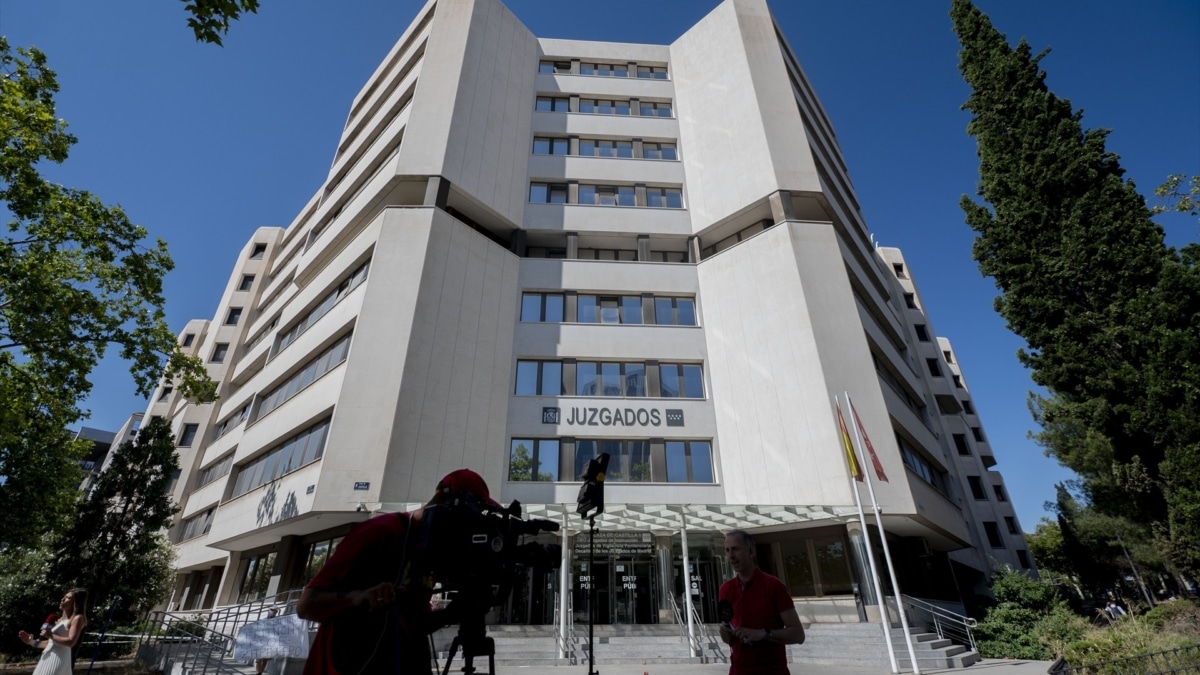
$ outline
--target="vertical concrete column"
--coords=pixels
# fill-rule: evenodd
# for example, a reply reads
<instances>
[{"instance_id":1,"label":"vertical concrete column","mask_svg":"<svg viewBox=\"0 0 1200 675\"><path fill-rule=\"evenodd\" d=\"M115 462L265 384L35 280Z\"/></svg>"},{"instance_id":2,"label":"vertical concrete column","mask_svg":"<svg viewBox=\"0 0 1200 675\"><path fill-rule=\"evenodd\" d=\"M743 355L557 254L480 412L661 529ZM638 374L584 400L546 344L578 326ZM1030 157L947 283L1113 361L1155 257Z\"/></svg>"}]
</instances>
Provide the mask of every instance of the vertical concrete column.
<instances>
[{"instance_id":1,"label":"vertical concrete column","mask_svg":"<svg viewBox=\"0 0 1200 675\"><path fill-rule=\"evenodd\" d=\"M647 199L646 184L635 184L635 206L644 207L647 205Z\"/></svg>"},{"instance_id":2,"label":"vertical concrete column","mask_svg":"<svg viewBox=\"0 0 1200 675\"><path fill-rule=\"evenodd\" d=\"M446 208L450 186L450 182L443 177L439 176L430 176L427 181L427 185L423 204L427 206L435 206L442 209Z\"/></svg>"},{"instance_id":3,"label":"vertical concrete column","mask_svg":"<svg viewBox=\"0 0 1200 675\"><path fill-rule=\"evenodd\" d=\"M569 136L568 141L569 141L568 154L571 156L579 156L579 136Z\"/></svg>"},{"instance_id":4,"label":"vertical concrete column","mask_svg":"<svg viewBox=\"0 0 1200 675\"><path fill-rule=\"evenodd\" d=\"M660 590L658 611L659 623L673 623L675 619L671 610L670 598L673 594L674 582L672 551L672 537L668 535L655 535L655 557L658 570L658 581Z\"/></svg>"},{"instance_id":5,"label":"vertical concrete column","mask_svg":"<svg viewBox=\"0 0 1200 675\"><path fill-rule=\"evenodd\" d=\"M773 224L777 224L787 220L796 220L796 217L790 191L784 190L780 190L769 195L768 200L771 208Z\"/></svg>"},{"instance_id":6,"label":"vertical concrete column","mask_svg":"<svg viewBox=\"0 0 1200 675\"><path fill-rule=\"evenodd\" d=\"M580 59L571 59L571 74L575 75L579 75L581 72L580 63Z\"/></svg>"},{"instance_id":7,"label":"vertical concrete column","mask_svg":"<svg viewBox=\"0 0 1200 675\"><path fill-rule=\"evenodd\" d=\"M630 98L630 114L633 116L640 116L640 98Z\"/></svg>"},{"instance_id":8,"label":"vertical concrete column","mask_svg":"<svg viewBox=\"0 0 1200 675\"><path fill-rule=\"evenodd\" d=\"M879 606L878 598L874 589L874 582L871 572L871 568L866 548L869 544L861 526L859 522L852 522L847 524L854 574L864 606ZM874 620L878 619L877 612ZM877 608L873 611L878 612Z\"/></svg>"},{"instance_id":9,"label":"vertical concrete column","mask_svg":"<svg viewBox=\"0 0 1200 675\"><path fill-rule=\"evenodd\" d=\"M222 605L233 604L236 599L237 593L237 582L241 580L236 579L242 556L242 552L238 551L231 551L228 558L218 589L216 597L216 605Z\"/></svg>"},{"instance_id":10,"label":"vertical concrete column","mask_svg":"<svg viewBox=\"0 0 1200 675\"><path fill-rule=\"evenodd\" d=\"M274 563L265 596L267 598L272 598L277 594L292 590L285 586L285 578L288 570L300 546L300 537L292 535L283 537L276 546Z\"/></svg>"},{"instance_id":11,"label":"vertical concrete column","mask_svg":"<svg viewBox=\"0 0 1200 675\"><path fill-rule=\"evenodd\" d=\"M691 580L693 576L689 567L690 563L687 536L686 514L680 511L682 555L684 580L684 591L685 603L682 609L686 615L687 632L690 656L694 659L697 655L695 645L695 629L693 615L694 611L690 589Z\"/></svg>"},{"instance_id":12,"label":"vertical concrete column","mask_svg":"<svg viewBox=\"0 0 1200 675\"><path fill-rule=\"evenodd\" d=\"M580 97L577 93L569 96L569 112L579 112L580 108Z\"/></svg>"},{"instance_id":13,"label":"vertical concrete column","mask_svg":"<svg viewBox=\"0 0 1200 675\"><path fill-rule=\"evenodd\" d=\"M567 244L566 245L566 259L578 259L579 255L578 238L578 233L572 232L568 232L566 235Z\"/></svg>"},{"instance_id":14,"label":"vertical concrete column","mask_svg":"<svg viewBox=\"0 0 1200 675\"><path fill-rule=\"evenodd\" d=\"M637 240L637 251L638 255L637 259L640 261L650 261L650 240L649 235L638 235Z\"/></svg>"},{"instance_id":15,"label":"vertical concrete column","mask_svg":"<svg viewBox=\"0 0 1200 675\"><path fill-rule=\"evenodd\" d=\"M557 600L559 616L559 658L567 658L567 634L568 618L567 614L570 609L570 604L567 600L570 592L570 541L568 535L568 515L565 509L562 515L561 532L561 554L559 591Z\"/></svg>"},{"instance_id":16,"label":"vertical concrete column","mask_svg":"<svg viewBox=\"0 0 1200 675\"><path fill-rule=\"evenodd\" d=\"M579 184L576 180L568 183L568 193L567 204L579 204Z\"/></svg>"},{"instance_id":17,"label":"vertical concrete column","mask_svg":"<svg viewBox=\"0 0 1200 675\"><path fill-rule=\"evenodd\" d=\"M697 236L689 236L687 242L687 262L692 263L698 263L700 260L700 238Z\"/></svg>"}]
</instances>

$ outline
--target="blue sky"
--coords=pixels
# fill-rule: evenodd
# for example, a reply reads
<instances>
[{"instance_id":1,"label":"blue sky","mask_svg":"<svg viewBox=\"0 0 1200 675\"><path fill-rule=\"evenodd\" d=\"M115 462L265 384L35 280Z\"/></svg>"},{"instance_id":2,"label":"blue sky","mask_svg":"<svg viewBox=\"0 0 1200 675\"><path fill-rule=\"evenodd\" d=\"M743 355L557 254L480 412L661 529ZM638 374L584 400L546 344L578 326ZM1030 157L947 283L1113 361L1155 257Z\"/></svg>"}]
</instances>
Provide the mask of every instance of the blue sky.
<instances>
[{"instance_id":1,"label":"blue sky","mask_svg":"<svg viewBox=\"0 0 1200 675\"><path fill-rule=\"evenodd\" d=\"M223 48L195 43L179 1L0 0L0 31L15 45L36 45L46 52L62 86L57 109L80 140L64 166L47 171L56 181L95 192L169 244L177 269L166 279L167 319L176 332L191 318L211 318L239 249L258 226L288 224L324 178L352 98L423 4L409 0L264 0L261 12L236 23ZM868 223L880 244L902 248L931 315L934 331L952 341L1022 524L1030 532L1043 514L1042 503L1054 498L1054 483L1071 476L1025 437L1032 424L1025 402L1032 383L1014 356L1021 344L993 311L994 284L981 276L969 253L974 234L963 222L958 198L975 190L978 169L974 141L964 133L969 116L959 109L968 92L956 69L958 48L948 16L949 0L774 0L771 7L833 122ZM1145 195L1172 173L1200 174L1200 4L1191 0L979 0L979 5L1012 41L1025 35L1035 49L1054 48L1044 63L1051 89L1083 109L1086 126L1113 128L1108 144ZM717 0L608 0L598 3L510 0L507 5L538 36L668 44L717 4ZM124 364L112 357L95 372L89 426L115 430L131 412L145 410ZM1171 244L1197 241L1200 229L1194 218L1162 217Z\"/></svg>"}]
</instances>

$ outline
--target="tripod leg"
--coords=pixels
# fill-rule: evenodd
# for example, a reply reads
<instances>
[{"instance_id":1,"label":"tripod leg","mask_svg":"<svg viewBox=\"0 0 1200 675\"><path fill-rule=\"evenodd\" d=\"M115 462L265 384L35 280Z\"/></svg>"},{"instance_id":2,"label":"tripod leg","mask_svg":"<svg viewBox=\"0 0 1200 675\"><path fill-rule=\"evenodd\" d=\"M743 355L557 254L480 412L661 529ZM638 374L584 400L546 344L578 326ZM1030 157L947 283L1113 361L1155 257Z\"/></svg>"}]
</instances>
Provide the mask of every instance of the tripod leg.
<instances>
[{"instance_id":1,"label":"tripod leg","mask_svg":"<svg viewBox=\"0 0 1200 675\"><path fill-rule=\"evenodd\" d=\"M460 646L460 642L459 637L455 636L452 641L451 645L444 668L441 675L448 675L454 657Z\"/></svg>"}]
</instances>

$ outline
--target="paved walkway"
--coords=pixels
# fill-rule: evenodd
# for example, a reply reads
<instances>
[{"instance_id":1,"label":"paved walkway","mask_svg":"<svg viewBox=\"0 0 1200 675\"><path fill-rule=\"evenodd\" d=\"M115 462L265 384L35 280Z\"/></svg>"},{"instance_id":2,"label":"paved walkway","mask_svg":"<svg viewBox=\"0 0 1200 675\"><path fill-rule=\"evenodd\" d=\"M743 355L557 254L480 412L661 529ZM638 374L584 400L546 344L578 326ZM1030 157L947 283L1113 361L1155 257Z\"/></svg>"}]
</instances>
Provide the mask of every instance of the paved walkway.
<instances>
[{"instance_id":1,"label":"paved walkway","mask_svg":"<svg viewBox=\"0 0 1200 675\"><path fill-rule=\"evenodd\" d=\"M923 675L958 673L962 675L1046 675L1050 661L1032 661L985 659L965 669L948 669L922 670ZM597 662L595 670L602 675L637 675L641 673L648 675L727 675L728 664L693 665L689 664L654 665L606 665ZM889 675L890 671L888 667L875 668L817 664L790 664L790 675ZM497 666L497 675L588 675L587 664L574 666ZM909 669L901 673L912 673Z\"/></svg>"}]
</instances>

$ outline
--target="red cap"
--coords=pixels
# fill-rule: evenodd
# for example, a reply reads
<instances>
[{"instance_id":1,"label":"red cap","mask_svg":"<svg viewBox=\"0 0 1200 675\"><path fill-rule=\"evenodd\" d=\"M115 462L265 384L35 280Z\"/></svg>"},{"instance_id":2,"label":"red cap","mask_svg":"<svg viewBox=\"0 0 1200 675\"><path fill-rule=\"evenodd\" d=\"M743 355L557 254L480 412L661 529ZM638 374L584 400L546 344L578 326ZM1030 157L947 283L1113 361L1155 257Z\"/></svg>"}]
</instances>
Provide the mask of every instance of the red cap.
<instances>
[{"instance_id":1,"label":"red cap","mask_svg":"<svg viewBox=\"0 0 1200 675\"><path fill-rule=\"evenodd\" d=\"M438 491L448 490L452 493L461 494L470 493L492 506L500 509L500 504L490 498L490 492L484 479L474 471L464 468L449 473L440 481L437 487Z\"/></svg>"}]
</instances>

